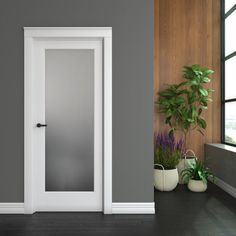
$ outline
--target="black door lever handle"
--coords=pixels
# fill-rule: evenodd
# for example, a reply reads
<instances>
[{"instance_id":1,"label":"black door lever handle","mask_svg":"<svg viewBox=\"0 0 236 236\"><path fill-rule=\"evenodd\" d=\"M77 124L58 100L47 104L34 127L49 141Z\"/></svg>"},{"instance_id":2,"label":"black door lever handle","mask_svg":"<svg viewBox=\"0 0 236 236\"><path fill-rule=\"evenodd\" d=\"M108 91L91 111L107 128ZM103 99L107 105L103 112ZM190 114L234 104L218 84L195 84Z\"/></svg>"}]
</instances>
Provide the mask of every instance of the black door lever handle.
<instances>
[{"instance_id":1,"label":"black door lever handle","mask_svg":"<svg viewBox=\"0 0 236 236\"><path fill-rule=\"evenodd\" d=\"M43 124L37 123L37 125L35 125L39 128L42 127L46 127L47 125L48 124Z\"/></svg>"}]
</instances>

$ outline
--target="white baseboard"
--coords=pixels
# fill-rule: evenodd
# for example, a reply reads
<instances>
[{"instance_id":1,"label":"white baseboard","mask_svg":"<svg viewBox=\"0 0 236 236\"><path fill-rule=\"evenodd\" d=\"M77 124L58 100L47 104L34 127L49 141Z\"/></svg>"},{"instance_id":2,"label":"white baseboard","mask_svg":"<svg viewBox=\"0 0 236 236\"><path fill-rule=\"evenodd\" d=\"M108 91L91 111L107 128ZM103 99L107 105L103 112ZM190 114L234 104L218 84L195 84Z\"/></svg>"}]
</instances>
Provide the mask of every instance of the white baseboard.
<instances>
[{"instance_id":1,"label":"white baseboard","mask_svg":"<svg viewBox=\"0 0 236 236\"><path fill-rule=\"evenodd\" d=\"M235 198L236 198L236 188L233 187L222 180L216 177L214 183L215 184L229 194ZM212 183L212 180L211 181Z\"/></svg>"},{"instance_id":2,"label":"white baseboard","mask_svg":"<svg viewBox=\"0 0 236 236\"><path fill-rule=\"evenodd\" d=\"M147 202L135 203L137 202L125 203L122 202L118 203L112 203L112 214L155 214L155 203L153 202ZM0 203L0 214L24 214L24 203Z\"/></svg>"},{"instance_id":3,"label":"white baseboard","mask_svg":"<svg viewBox=\"0 0 236 236\"><path fill-rule=\"evenodd\" d=\"M0 203L0 214L24 214L24 203Z\"/></svg>"},{"instance_id":4,"label":"white baseboard","mask_svg":"<svg viewBox=\"0 0 236 236\"><path fill-rule=\"evenodd\" d=\"M153 202L129 202L127 203L121 202L117 203L112 203L112 214L155 214L155 203Z\"/></svg>"}]
</instances>

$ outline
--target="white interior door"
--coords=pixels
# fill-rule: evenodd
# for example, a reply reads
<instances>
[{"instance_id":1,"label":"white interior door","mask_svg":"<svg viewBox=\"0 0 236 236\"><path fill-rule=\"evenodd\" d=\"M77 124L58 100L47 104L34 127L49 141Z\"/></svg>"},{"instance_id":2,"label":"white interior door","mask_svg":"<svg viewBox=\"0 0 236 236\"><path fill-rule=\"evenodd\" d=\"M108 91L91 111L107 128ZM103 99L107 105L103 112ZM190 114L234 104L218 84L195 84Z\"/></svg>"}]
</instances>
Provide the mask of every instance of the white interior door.
<instances>
[{"instance_id":1,"label":"white interior door","mask_svg":"<svg viewBox=\"0 0 236 236\"><path fill-rule=\"evenodd\" d=\"M33 147L33 191L34 207L35 211L102 211L102 194L103 152L102 145L103 135L102 128L103 120L102 113L103 107L102 92L103 84L103 44L102 39L63 39L43 38L34 41L33 48L33 73L32 94L34 107L32 112L33 128L33 138L35 141Z\"/></svg>"}]
</instances>

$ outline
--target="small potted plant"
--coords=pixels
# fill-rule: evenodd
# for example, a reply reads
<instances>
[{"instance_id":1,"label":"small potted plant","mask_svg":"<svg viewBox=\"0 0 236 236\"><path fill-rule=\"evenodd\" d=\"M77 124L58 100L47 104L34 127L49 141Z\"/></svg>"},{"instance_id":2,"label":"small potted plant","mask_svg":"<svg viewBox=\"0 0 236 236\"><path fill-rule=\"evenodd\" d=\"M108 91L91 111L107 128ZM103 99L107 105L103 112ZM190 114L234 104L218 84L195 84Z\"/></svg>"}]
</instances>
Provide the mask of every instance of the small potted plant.
<instances>
[{"instance_id":1,"label":"small potted plant","mask_svg":"<svg viewBox=\"0 0 236 236\"><path fill-rule=\"evenodd\" d=\"M208 106L208 102L212 101L210 94L214 91L206 87L211 81L210 75L214 72L208 68L204 68L198 65L192 65L191 67L185 66L183 72L183 77L184 81L178 84L172 84L167 86L167 88L159 93L159 97L157 102L156 102L159 106L159 111L164 114L165 118L165 123L169 125L170 129L169 133L173 133L179 131L183 134L184 146L185 150L187 150L187 138L190 132L195 130L199 132L203 135L206 128L207 124L203 116L204 110L207 110ZM195 155L190 156L185 152L178 166L179 175L181 174L182 170L189 167L195 160ZM191 150L192 154L194 152Z\"/></svg>"},{"instance_id":2,"label":"small potted plant","mask_svg":"<svg viewBox=\"0 0 236 236\"><path fill-rule=\"evenodd\" d=\"M180 141L176 142L175 138L167 133L158 133L160 134L155 134L154 139L154 184L155 188L161 191L171 191L177 186L179 179L177 168L176 166L178 165L180 159L183 154L183 140L181 139Z\"/></svg>"},{"instance_id":3,"label":"small potted plant","mask_svg":"<svg viewBox=\"0 0 236 236\"><path fill-rule=\"evenodd\" d=\"M203 162L199 161L201 160L196 160L196 161L191 167L184 170L183 170L181 174L183 179L187 181L189 190L190 190L193 192L202 192L206 191L207 187L208 178L211 177L213 178L213 182L214 181L214 177L212 173L209 170L209 169L204 166Z\"/></svg>"}]
</instances>

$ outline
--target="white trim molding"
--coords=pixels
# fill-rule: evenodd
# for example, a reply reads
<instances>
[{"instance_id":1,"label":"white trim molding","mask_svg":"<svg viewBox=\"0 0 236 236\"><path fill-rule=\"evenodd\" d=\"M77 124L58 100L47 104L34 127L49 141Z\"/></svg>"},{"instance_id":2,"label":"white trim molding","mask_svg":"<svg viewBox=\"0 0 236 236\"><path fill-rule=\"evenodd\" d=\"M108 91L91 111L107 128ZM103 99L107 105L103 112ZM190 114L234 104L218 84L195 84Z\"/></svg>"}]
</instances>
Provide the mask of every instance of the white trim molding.
<instances>
[{"instance_id":1,"label":"white trim molding","mask_svg":"<svg viewBox=\"0 0 236 236\"><path fill-rule=\"evenodd\" d=\"M46 37L68 37L72 38L79 37L92 38L96 37L103 38L111 38L112 36L112 27L24 27L24 33L25 37L41 37L39 38Z\"/></svg>"},{"instance_id":2,"label":"white trim molding","mask_svg":"<svg viewBox=\"0 0 236 236\"><path fill-rule=\"evenodd\" d=\"M230 185L222 180L216 177L214 183L216 185L229 194L235 198L236 198L236 188L231 186L232 185ZM209 180L212 182L212 179Z\"/></svg>"},{"instance_id":3,"label":"white trim molding","mask_svg":"<svg viewBox=\"0 0 236 236\"><path fill-rule=\"evenodd\" d=\"M33 146L35 142L33 132L33 110L34 104L32 100L33 96L32 87L33 87L32 83L33 71L32 67L33 65L32 59L34 55L33 47L35 42L47 38L60 39L73 41L80 38L89 39L101 39L103 42L103 94L104 98L103 121L103 165L103 210L104 214L112 214L112 27L24 27L24 197L25 201L24 205L26 214L31 214L35 212L35 201L33 176L34 168L33 169L34 163Z\"/></svg>"},{"instance_id":4,"label":"white trim molding","mask_svg":"<svg viewBox=\"0 0 236 236\"><path fill-rule=\"evenodd\" d=\"M24 203L10 203L6 202L8 203L0 203L0 214L24 214Z\"/></svg>"},{"instance_id":5,"label":"white trim molding","mask_svg":"<svg viewBox=\"0 0 236 236\"><path fill-rule=\"evenodd\" d=\"M129 203L121 202L115 202L117 203L112 203L112 214L155 214L155 203L153 202L127 202Z\"/></svg>"}]
</instances>

